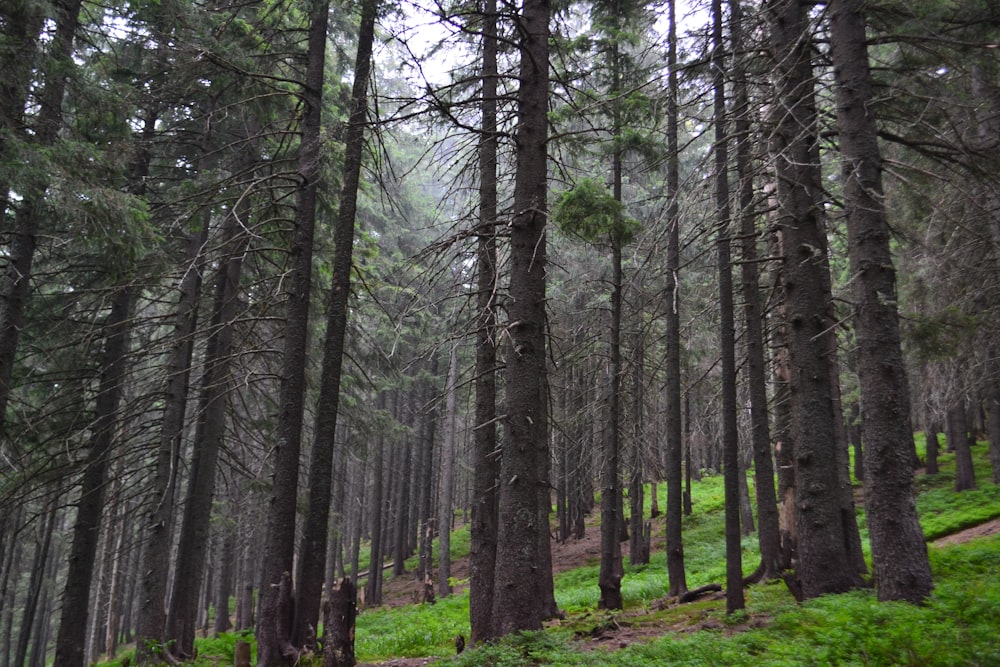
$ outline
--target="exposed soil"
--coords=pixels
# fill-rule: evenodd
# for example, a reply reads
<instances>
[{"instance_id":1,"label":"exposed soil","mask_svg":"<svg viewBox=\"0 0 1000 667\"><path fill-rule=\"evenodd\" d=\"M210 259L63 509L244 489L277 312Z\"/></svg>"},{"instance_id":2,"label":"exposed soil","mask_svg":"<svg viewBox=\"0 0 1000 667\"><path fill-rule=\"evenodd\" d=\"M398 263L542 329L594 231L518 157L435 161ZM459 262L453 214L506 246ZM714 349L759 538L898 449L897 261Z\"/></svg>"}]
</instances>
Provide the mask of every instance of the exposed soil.
<instances>
[{"instance_id":1,"label":"exposed soil","mask_svg":"<svg viewBox=\"0 0 1000 667\"><path fill-rule=\"evenodd\" d=\"M944 546L964 543L976 538L988 536L1000 533L1000 517L938 539L932 543L936 546Z\"/></svg>"}]
</instances>

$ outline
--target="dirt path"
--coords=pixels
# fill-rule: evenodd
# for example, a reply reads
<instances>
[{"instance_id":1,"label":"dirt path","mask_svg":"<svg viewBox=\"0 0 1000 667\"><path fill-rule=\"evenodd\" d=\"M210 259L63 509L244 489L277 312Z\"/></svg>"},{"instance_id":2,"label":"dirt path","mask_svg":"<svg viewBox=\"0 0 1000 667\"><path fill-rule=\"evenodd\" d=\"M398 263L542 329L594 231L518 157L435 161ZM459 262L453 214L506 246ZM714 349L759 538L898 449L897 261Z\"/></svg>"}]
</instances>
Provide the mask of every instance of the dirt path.
<instances>
[{"instance_id":1,"label":"dirt path","mask_svg":"<svg viewBox=\"0 0 1000 667\"><path fill-rule=\"evenodd\" d=\"M938 539L932 543L936 546L944 546L964 543L976 538L988 536L1000 533L1000 517Z\"/></svg>"}]
</instances>

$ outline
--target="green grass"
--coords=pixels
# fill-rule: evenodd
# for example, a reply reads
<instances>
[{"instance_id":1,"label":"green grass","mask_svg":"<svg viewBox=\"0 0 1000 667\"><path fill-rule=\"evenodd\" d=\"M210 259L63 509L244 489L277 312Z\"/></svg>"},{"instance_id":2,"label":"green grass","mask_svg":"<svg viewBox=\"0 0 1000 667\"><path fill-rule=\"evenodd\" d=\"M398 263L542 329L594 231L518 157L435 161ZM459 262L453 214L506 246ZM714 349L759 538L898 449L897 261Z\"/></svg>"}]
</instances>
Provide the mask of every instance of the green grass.
<instances>
[{"instance_id":1,"label":"green grass","mask_svg":"<svg viewBox=\"0 0 1000 667\"><path fill-rule=\"evenodd\" d=\"M543 632L521 634L454 656L454 636L469 636L467 591L430 604L362 611L358 618L356 651L360 662L379 662L404 657L443 656L442 665L515 667L523 665L584 666L698 665L754 665L795 666L824 665L905 666L1000 665L1000 576L1000 535L946 547L928 547L935 580L935 593L924 606L878 602L872 590L862 590L797 604L780 581L753 586L746 589L746 611L728 617L723 600L703 600L683 605L656 604L666 597L668 584L662 549L654 551L650 565L632 566L626 562L623 584L624 611L612 613L598 611L597 561L555 576L556 599L566 618L551 622ZM943 452L940 457L941 474L916 478L917 506L928 541L1000 515L1000 487L992 485L986 444L973 447L979 489L954 493L954 455ZM685 561L689 588L725 580L722 477L708 475L693 485L693 515L684 518ZM216 640L199 639L197 667L231 664L235 635L227 634ZM591 637L609 626L648 630L640 640L597 642ZM461 525L451 536L453 560L468 555L469 527ZM744 571L752 570L758 562L756 535L743 539ZM660 508L665 507L665 485L658 486ZM924 457L922 433L917 435L918 454Z\"/></svg>"}]
</instances>

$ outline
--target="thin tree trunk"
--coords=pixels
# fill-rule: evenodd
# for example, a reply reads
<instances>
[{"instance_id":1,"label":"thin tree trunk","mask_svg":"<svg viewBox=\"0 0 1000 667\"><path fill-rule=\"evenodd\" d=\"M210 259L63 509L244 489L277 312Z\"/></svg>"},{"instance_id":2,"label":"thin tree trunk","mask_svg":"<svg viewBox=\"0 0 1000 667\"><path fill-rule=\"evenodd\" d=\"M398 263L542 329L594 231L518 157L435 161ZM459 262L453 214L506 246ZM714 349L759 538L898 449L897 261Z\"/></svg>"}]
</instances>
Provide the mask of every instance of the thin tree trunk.
<instances>
[{"instance_id":1,"label":"thin tree trunk","mask_svg":"<svg viewBox=\"0 0 1000 667\"><path fill-rule=\"evenodd\" d=\"M290 580L294 561L297 494L304 408L305 375L309 328L309 308L312 278L312 262L317 196L319 190L322 107L329 7L328 0L313 2L310 12L305 76L302 93L302 134L298 160L299 179L289 274L287 278L287 302L277 436L273 468L273 489L267 521L257 632L259 667L274 667L293 663L299 654L292 643L293 616L286 616L291 600Z\"/></svg>"},{"instance_id":2,"label":"thin tree trunk","mask_svg":"<svg viewBox=\"0 0 1000 667\"><path fill-rule=\"evenodd\" d=\"M220 568L214 604L215 608L215 614L213 630L216 636L230 630L232 626L229 610L229 602L233 592L233 586L236 562L236 532L233 520L227 517L222 528L220 562Z\"/></svg>"},{"instance_id":3,"label":"thin tree trunk","mask_svg":"<svg viewBox=\"0 0 1000 667\"><path fill-rule=\"evenodd\" d=\"M242 230L245 209L228 215L223 223L222 242L227 254L220 263L215 281L211 323L204 359L205 370L202 376L192 457L182 519L173 588L164 637L176 657L193 657L199 595L204 577L209 545L209 533L218 461L222 443L231 370L231 357L234 322L236 318L244 252L250 236ZM157 600L147 600L145 604L155 604Z\"/></svg>"},{"instance_id":4,"label":"thin tree trunk","mask_svg":"<svg viewBox=\"0 0 1000 667\"><path fill-rule=\"evenodd\" d=\"M300 544L300 566L297 584L293 641L296 646L304 647L311 632L314 638L318 627L321 594L323 584L332 479L332 465L339 407L340 383L348 314L356 213L368 107L368 83L378 1L366 0L361 3L361 14L350 115L346 136L343 181L335 232L333 277L329 295L321 381L310 467L309 508ZM306 84L316 94L315 103L319 106L323 77L323 63L313 61L311 53L310 62L315 78ZM320 1L317 12L327 13L329 3ZM319 130L319 119L317 111L315 132ZM319 89L312 89L313 83L319 83ZM325 30L326 18L321 21Z\"/></svg>"},{"instance_id":5,"label":"thin tree trunk","mask_svg":"<svg viewBox=\"0 0 1000 667\"><path fill-rule=\"evenodd\" d=\"M745 608L742 580L742 561L740 519L739 480L740 475L737 421L735 346L735 324L730 240L731 213L729 200L728 167L728 139L725 126L726 109L722 1L713 0L713 49L712 56L713 70L715 141L715 196L720 309L720 344L722 383L722 431L725 509L726 573L727 614Z\"/></svg>"},{"instance_id":6,"label":"thin tree trunk","mask_svg":"<svg viewBox=\"0 0 1000 667\"><path fill-rule=\"evenodd\" d=\"M439 534L438 595L443 598L451 594L451 570L450 537L453 515L453 504L452 500L454 483L456 424L458 369L458 352L457 343L453 343L449 355L449 364L445 390L445 411L441 463L441 482L439 500L439 516L438 520Z\"/></svg>"},{"instance_id":7,"label":"thin tree trunk","mask_svg":"<svg viewBox=\"0 0 1000 667\"><path fill-rule=\"evenodd\" d=\"M45 198L49 183L49 177L38 171L25 186L21 200L14 213L13 227L4 269L0 279L0 432L3 434L17 349L23 324L25 308L29 298L34 256L38 238L45 218ZM55 144L63 121L62 107L68 73L72 67L71 57L83 0L68 0L56 6L56 24L44 72L44 87L40 93L38 117L34 127L34 143L40 148L45 149ZM33 31L36 18L24 29ZM8 193L4 190L4 200Z\"/></svg>"},{"instance_id":8,"label":"thin tree trunk","mask_svg":"<svg viewBox=\"0 0 1000 667\"><path fill-rule=\"evenodd\" d=\"M39 610L43 584L45 577L54 528L56 507L54 504L49 504L38 528L35 551L32 561L32 571L20 622L20 629L15 654L14 665L25 665L36 612Z\"/></svg>"},{"instance_id":9,"label":"thin tree trunk","mask_svg":"<svg viewBox=\"0 0 1000 667\"><path fill-rule=\"evenodd\" d=\"M370 554L368 578L365 593L365 606L372 607L381 605L379 581L382 569L383 539L382 505L383 501L385 436L380 432L375 438L373 445L374 449L374 457L372 461L372 494L369 506L370 524ZM377 410L385 410L386 404L386 396L384 392L380 392L377 399Z\"/></svg>"},{"instance_id":10,"label":"thin tree trunk","mask_svg":"<svg viewBox=\"0 0 1000 667\"><path fill-rule=\"evenodd\" d=\"M737 56L734 86L735 141L739 190L742 294L744 305L745 343L757 512L757 532L762 564L761 579L768 580L779 577L782 570L781 564L778 508L774 482L775 473L771 450L771 438L767 397L767 381L758 266L756 217L754 207L754 181L751 166L751 121L744 58ZM743 53L742 10L740 0L730 0L733 49L738 53Z\"/></svg>"},{"instance_id":11,"label":"thin tree trunk","mask_svg":"<svg viewBox=\"0 0 1000 667\"><path fill-rule=\"evenodd\" d=\"M474 442L471 540L470 547L470 620L472 645L494 638L492 618L497 540L497 484L500 466L497 449L496 409L497 333L496 295L497 283L497 249L495 227L497 223L497 90L498 83L497 56L498 49L496 0L486 0L483 10L482 42L483 56L481 77L483 90L481 138L479 144L479 210L477 250L477 321Z\"/></svg>"},{"instance_id":12,"label":"thin tree trunk","mask_svg":"<svg viewBox=\"0 0 1000 667\"><path fill-rule=\"evenodd\" d=\"M680 219L678 198L680 193L678 128L679 122L678 99L680 95L677 68L676 0L669 0L668 75L667 139L668 145L667 186L669 200L667 212L668 237L667 242L666 310L665 323L666 367L666 482L667 486L666 511L666 554L669 584L668 595L679 597L687 592L682 529L682 517L685 512L682 469L684 448L681 386L679 290L680 248ZM686 504L690 506L690 488ZM687 459L690 466L690 454Z\"/></svg>"},{"instance_id":13,"label":"thin tree trunk","mask_svg":"<svg viewBox=\"0 0 1000 667\"><path fill-rule=\"evenodd\" d=\"M104 325L107 331L101 365L100 380L87 456L85 463L76 519L72 532L72 544L63 593L55 662L61 667L83 667L88 613L88 600L96 553L108 469L127 363L131 325L129 321L132 302L132 288L124 287L116 290L112 297L110 313Z\"/></svg>"},{"instance_id":14,"label":"thin tree trunk","mask_svg":"<svg viewBox=\"0 0 1000 667\"><path fill-rule=\"evenodd\" d=\"M966 399L962 397L955 400L952 406L948 409L946 418L947 428L947 437L949 448L954 452L956 469L954 490L959 492L976 488L976 481L969 442Z\"/></svg>"},{"instance_id":15,"label":"thin tree trunk","mask_svg":"<svg viewBox=\"0 0 1000 667\"><path fill-rule=\"evenodd\" d=\"M610 386L608 392L608 421L604 426L604 459L602 471L601 508L601 558L599 576L600 597L598 603L598 609L622 609L621 581L623 576L623 569L620 542L620 518L622 499L620 480L620 452L619 439L621 352L620 337L622 266L621 245L619 239L614 239L612 265L613 272L611 301L612 307L610 341Z\"/></svg>"}]
</instances>

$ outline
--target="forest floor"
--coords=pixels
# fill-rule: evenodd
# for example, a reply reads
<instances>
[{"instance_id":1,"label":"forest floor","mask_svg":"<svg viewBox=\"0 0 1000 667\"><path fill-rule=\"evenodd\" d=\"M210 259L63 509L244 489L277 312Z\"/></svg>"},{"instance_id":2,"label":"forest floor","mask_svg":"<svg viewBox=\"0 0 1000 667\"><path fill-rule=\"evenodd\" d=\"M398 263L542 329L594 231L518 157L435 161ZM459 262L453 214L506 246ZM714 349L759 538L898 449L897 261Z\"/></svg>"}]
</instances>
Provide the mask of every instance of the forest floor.
<instances>
[{"instance_id":1,"label":"forest floor","mask_svg":"<svg viewBox=\"0 0 1000 667\"><path fill-rule=\"evenodd\" d=\"M763 626L769 622L769 618L752 616L743 624L725 625L713 617L667 629L660 622L644 621L650 610L637 609L633 612L625 611L616 616L611 623L595 621L594 629L587 635L579 637L581 650L598 649L612 650L659 637L665 632L686 633L709 629L721 631L728 635ZM584 538L552 542L553 570L557 573L597 563L600 558L600 527L589 523ZM403 576L386 578L383 588L383 604L392 607L420 603L423 588L410 572ZM938 539L932 543L936 546L961 544L977 538L1000 533L1000 517ZM358 667L422 667L440 660L435 657L398 658L378 663L359 663ZM452 578L461 583L453 589L459 593L468 585L469 569L468 556L452 562ZM725 592L713 592L699 599L725 599ZM650 606L655 609L679 603L665 599ZM655 538L651 550L654 554L663 549L662 537L658 544Z\"/></svg>"}]
</instances>

